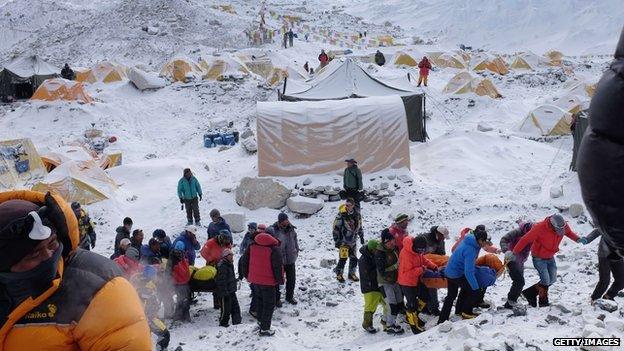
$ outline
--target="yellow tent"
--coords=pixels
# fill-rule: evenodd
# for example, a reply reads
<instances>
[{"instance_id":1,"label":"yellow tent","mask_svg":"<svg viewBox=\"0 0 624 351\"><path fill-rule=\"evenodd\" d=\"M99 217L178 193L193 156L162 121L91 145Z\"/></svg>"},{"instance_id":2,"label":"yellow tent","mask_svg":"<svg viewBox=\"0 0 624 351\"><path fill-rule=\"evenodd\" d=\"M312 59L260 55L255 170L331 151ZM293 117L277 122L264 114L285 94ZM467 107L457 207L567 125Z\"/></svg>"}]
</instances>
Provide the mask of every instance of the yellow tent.
<instances>
[{"instance_id":1,"label":"yellow tent","mask_svg":"<svg viewBox=\"0 0 624 351\"><path fill-rule=\"evenodd\" d=\"M535 70L540 66L545 64L549 61L547 59L529 51L519 53L514 57L510 66L511 69L516 69Z\"/></svg>"},{"instance_id":2,"label":"yellow tent","mask_svg":"<svg viewBox=\"0 0 624 351\"><path fill-rule=\"evenodd\" d=\"M522 132L547 136L569 134L572 118L572 114L556 106L547 104L545 105L541 105L531 111L522 123L519 129Z\"/></svg>"},{"instance_id":3,"label":"yellow tent","mask_svg":"<svg viewBox=\"0 0 624 351\"><path fill-rule=\"evenodd\" d=\"M553 66L561 66L564 55L562 52L555 50L551 50L547 52L546 52L544 56L549 60L549 64Z\"/></svg>"},{"instance_id":4,"label":"yellow tent","mask_svg":"<svg viewBox=\"0 0 624 351\"><path fill-rule=\"evenodd\" d=\"M462 50L452 50L450 53L458 56L462 58L464 62L470 62L471 58L471 56L469 52Z\"/></svg>"},{"instance_id":5,"label":"yellow tent","mask_svg":"<svg viewBox=\"0 0 624 351\"><path fill-rule=\"evenodd\" d=\"M62 78L46 79L37 89L31 98L33 100L40 100L49 101L62 100L77 101L85 103L89 103L93 101L92 97L85 91L84 86L81 82L67 80Z\"/></svg>"},{"instance_id":6,"label":"yellow tent","mask_svg":"<svg viewBox=\"0 0 624 351\"><path fill-rule=\"evenodd\" d=\"M383 36L378 36L377 39L379 43L379 46L392 46L393 44L393 37L389 35L381 35Z\"/></svg>"},{"instance_id":7,"label":"yellow tent","mask_svg":"<svg viewBox=\"0 0 624 351\"><path fill-rule=\"evenodd\" d=\"M449 68L466 69L467 65L464 59L460 56L456 54L450 53L444 53L434 59L431 59L436 66Z\"/></svg>"},{"instance_id":8,"label":"yellow tent","mask_svg":"<svg viewBox=\"0 0 624 351\"><path fill-rule=\"evenodd\" d=\"M166 63L161 70L160 76L164 77L174 82L185 82L189 81L193 77L199 77L203 74L202 70L198 64L189 59L185 57L177 57Z\"/></svg>"},{"instance_id":9,"label":"yellow tent","mask_svg":"<svg viewBox=\"0 0 624 351\"><path fill-rule=\"evenodd\" d=\"M395 54L394 58L393 63L398 66L404 65L405 66L409 66L413 67L418 65L418 63L413 57L406 53L401 51L400 51Z\"/></svg>"},{"instance_id":10,"label":"yellow tent","mask_svg":"<svg viewBox=\"0 0 624 351\"><path fill-rule=\"evenodd\" d=\"M76 81L90 83L102 82L109 83L127 79L126 70L125 66L109 61L103 61L89 69L76 71Z\"/></svg>"},{"instance_id":11,"label":"yellow tent","mask_svg":"<svg viewBox=\"0 0 624 351\"><path fill-rule=\"evenodd\" d=\"M577 96L592 98L595 92L596 87L597 83L593 83L589 81L582 78L575 77L568 80L564 83L564 88L568 94L579 95Z\"/></svg>"},{"instance_id":12,"label":"yellow tent","mask_svg":"<svg viewBox=\"0 0 624 351\"><path fill-rule=\"evenodd\" d=\"M266 80L265 85L268 87L273 88L279 85L285 78L289 76L288 71L280 68L273 68L270 73Z\"/></svg>"},{"instance_id":13,"label":"yellow tent","mask_svg":"<svg viewBox=\"0 0 624 351\"><path fill-rule=\"evenodd\" d=\"M250 71L241 61L227 57L215 57L217 58L203 59L198 63L200 67L205 73L202 78L205 79L222 81L229 77L241 78L248 75Z\"/></svg>"},{"instance_id":14,"label":"yellow tent","mask_svg":"<svg viewBox=\"0 0 624 351\"><path fill-rule=\"evenodd\" d=\"M76 161L68 161L55 168L43 181L38 183L33 186L32 190L43 192L49 191L60 195L68 202L76 201L86 205L101 201L112 197L117 187L114 181L93 161L80 162Z\"/></svg>"},{"instance_id":15,"label":"yellow tent","mask_svg":"<svg viewBox=\"0 0 624 351\"><path fill-rule=\"evenodd\" d=\"M47 171L50 172L63 163L72 161L79 162L86 162L93 161L103 169L111 168L120 165L122 161L122 153L116 153L98 155L94 152L88 150L84 147L79 145L66 145L42 154L41 159L44 164Z\"/></svg>"},{"instance_id":16,"label":"yellow tent","mask_svg":"<svg viewBox=\"0 0 624 351\"><path fill-rule=\"evenodd\" d=\"M462 71L455 75L449 82L443 90L444 93L451 94L464 94L473 93L480 96L488 96L492 98L500 98L502 96L492 82L488 79L472 75L472 74L466 71Z\"/></svg>"},{"instance_id":17,"label":"yellow tent","mask_svg":"<svg viewBox=\"0 0 624 351\"><path fill-rule=\"evenodd\" d=\"M484 54L485 55L480 55L474 56L470 62L470 65L474 71L483 71L487 70L497 74L504 75L508 73L509 71L505 62L502 58Z\"/></svg>"},{"instance_id":18,"label":"yellow tent","mask_svg":"<svg viewBox=\"0 0 624 351\"><path fill-rule=\"evenodd\" d=\"M17 139L13 140L8 140L0 141L0 190L14 189L20 187L26 183L31 183L46 176L46 169L38 153L30 139Z\"/></svg>"},{"instance_id":19,"label":"yellow tent","mask_svg":"<svg viewBox=\"0 0 624 351\"><path fill-rule=\"evenodd\" d=\"M243 54L237 54L236 56L246 67L249 71L260 76L264 78L268 77L273 67L271 60L267 56L261 57L256 57L252 58L251 56Z\"/></svg>"}]
</instances>

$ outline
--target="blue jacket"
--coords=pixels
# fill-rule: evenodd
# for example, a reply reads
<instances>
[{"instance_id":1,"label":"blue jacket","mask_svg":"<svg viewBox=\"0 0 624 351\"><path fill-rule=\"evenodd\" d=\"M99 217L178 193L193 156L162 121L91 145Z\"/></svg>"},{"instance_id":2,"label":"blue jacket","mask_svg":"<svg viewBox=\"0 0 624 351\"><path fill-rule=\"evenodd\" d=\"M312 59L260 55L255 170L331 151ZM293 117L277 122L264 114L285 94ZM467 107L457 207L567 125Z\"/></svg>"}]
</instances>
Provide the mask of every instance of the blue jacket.
<instances>
[{"instance_id":1,"label":"blue jacket","mask_svg":"<svg viewBox=\"0 0 624 351\"><path fill-rule=\"evenodd\" d=\"M202 196L202 190L200 185L197 179L193 175L188 181L185 177L181 178L178 183L177 192L179 198L185 200L191 200L197 198L198 196Z\"/></svg>"},{"instance_id":2,"label":"blue jacket","mask_svg":"<svg viewBox=\"0 0 624 351\"><path fill-rule=\"evenodd\" d=\"M491 286L495 284L496 280L496 273L494 269L484 266L477 266L475 274L478 282L479 287L483 289Z\"/></svg>"},{"instance_id":3,"label":"blue jacket","mask_svg":"<svg viewBox=\"0 0 624 351\"><path fill-rule=\"evenodd\" d=\"M445 269L446 276L450 278L460 278L464 275L473 290L479 289L479 285L475 275L475 264L480 248L473 234L468 234L452 254Z\"/></svg>"},{"instance_id":4,"label":"blue jacket","mask_svg":"<svg viewBox=\"0 0 624 351\"><path fill-rule=\"evenodd\" d=\"M186 258L188 259L189 263L189 265L194 265L196 257L196 250L200 250L200 245L198 241L194 246L192 242L186 235L186 230L179 235L177 236L172 244L172 247L175 247L175 245L178 241L182 241L185 245Z\"/></svg>"},{"instance_id":5,"label":"blue jacket","mask_svg":"<svg viewBox=\"0 0 624 351\"><path fill-rule=\"evenodd\" d=\"M240 254L243 255L247 249L253 242L252 234L248 231L247 231L242 240L240 246Z\"/></svg>"},{"instance_id":6,"label":"blue jacket","mask_svg":"<svg viewBox=\"0 0 624 351\"><path fill-rule=\"evenodd\" d=\"M142 263L149 265L154 264L159 264L163 261L161 257L160 252L156 253L153 252L148 245L144 244L146 245L142 245L140 252L141 254L141 259Z\"/></svg>"},{"instance_id":7,"label":"blue jacket","mask_svg":"<svg viewBox=\"0 0 624 351\"><path fill-rule=\"evenodd\" d=\"M231 230L230 227L225 220L221 217L220 216L218 220L215 224L215 222L210 222L207 229L208 239L214 238L215 237L219 234L221 230L228 230L231 234ZM230 234L230 239L232 239L231 236Z\"/></svg>"}]
</instances>

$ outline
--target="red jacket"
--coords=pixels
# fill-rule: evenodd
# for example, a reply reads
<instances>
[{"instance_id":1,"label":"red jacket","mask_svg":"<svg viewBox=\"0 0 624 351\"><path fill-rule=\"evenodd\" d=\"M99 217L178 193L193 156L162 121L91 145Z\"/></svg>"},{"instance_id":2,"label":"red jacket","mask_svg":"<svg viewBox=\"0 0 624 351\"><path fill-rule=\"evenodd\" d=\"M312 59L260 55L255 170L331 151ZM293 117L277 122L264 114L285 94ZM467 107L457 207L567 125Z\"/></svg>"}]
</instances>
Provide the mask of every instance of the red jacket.
<instances>
[{"instance_id":1,"label":"red jacket","mask_svg":"<svg viewBox=\"0 0 624 351\"><path fill-rule=\"evenodd\" d=\"M188 283L191 277L188 259L185 257L172 268L172 274L173 280L175 285L183 285Z\"/></svg>"},{"instance_id":2,"label":"red jacket","mask_svg":"<svg viewBox=\"0 0 624 351\"><path fill-rule=\"evenodd\" d=\"M200 253L202 257L206 260L207 265L215 266L221 258L222 253L226 248L231 249L231 244L223 247L218 244L216 237L206 241L206 242L201 249Z\"/></svg>"},{"instance_id":3,"label":"red jacket","mask_svg":"<svg viewBox=\"0 0 624 351\"><path fill-rule=\"evenodd\" d=\"M142 272L143 266L139 262L132 259L124 255L122 255L114 259L115 263L121 268L127 278L130 278L136 274Z\"/></svg>"},{"instance_id":4,"label":"red jacket","mask_svg":"<svg viewBox=\"0 0 624 351\"><path fill-rule=\"evenodd\" d=\"M427 76L428 75L430 70L432 67L430 62L427 58L423 58L419 63L418 65L419 69L419 74L425 76Z\"/></svg>"},{"instance_id":5,"label":"red jacket","mask_svg":"<svg viewBox=\"0 0 624 351\"><path fill-rule=\"evenodd\" d=\"M390 226L389 231L394 237L395 239L395 243L398 252L402 252L401 251L403 247L403 240L409 235L406 229L402 228L398 225L395 223Z\"/></svg>"},{"instance_id":6,"label":"red jacket","mask_svg":"<svg viewBox=\"0 0 624 351\"><path fill-rule=\"evenodd\" d=\"M404 238L403 243L404 250L400 251L399 258L398 281L399 285L414 287L418 285L421 276L426 268L433 270L437 269L437 266L431 261L424 257L424 254L417 253L412 250L412 243L414 238L408 236Z\"/></svg>"},{"instance_id":7,"label":"red jacket","mask_svg":"<svg viewBox=\"0 0 624 351\"><path fill-rule=\"evenodd\" d=\"M460 231L460 235L459 239L455 242L451 249L451 252L454 252L455 250L463 240L465 237L471 230L470 228L465 228ZM483 247L483 250L489 253L495 254L497 253L499 249L496 245L491 245Z\"/></svg>"},{"instance_id":8,"label":"red jacket","mask_svg":"<svg viewBox=\"0 0 624 351\"><path fill-rule=\"evenodd\" d=\"M564 236L557 234L550 224L550 217L546 217L543 221L534 224L531 230L522 237L514 247L513 252L517 255L529 244L531 243L531 252L532 256L543 259L551 259L559 250L559 246ZM564 235L576 242L579 238L578 235L573 232L567 223L566 223Z\"/></svg>"},{"instance_id":9,"label":"red jacket","mask_svg":"<svg viewBox=\"0 0 624 351\"><path fill-rule=\"evenodd\" d=\"M268 233L260 233L256 235L254 242L249 246L248 271L247 279L251 283L261 285L274 286L283 283L283 266L281 258L281 253L279 249L279 241Z\"/></svg>"}]
</instances>

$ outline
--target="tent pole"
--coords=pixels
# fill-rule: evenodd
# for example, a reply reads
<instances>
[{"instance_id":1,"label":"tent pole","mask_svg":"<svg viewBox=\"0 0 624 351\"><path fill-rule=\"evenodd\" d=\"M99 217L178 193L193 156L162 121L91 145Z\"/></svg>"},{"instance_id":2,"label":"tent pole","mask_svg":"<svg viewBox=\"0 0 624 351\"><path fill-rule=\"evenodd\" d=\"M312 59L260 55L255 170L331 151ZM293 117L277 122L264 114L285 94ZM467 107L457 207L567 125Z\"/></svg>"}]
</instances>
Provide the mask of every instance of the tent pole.
<instances>
[{"instance_id":1,"label":"tent pole","mask_svg":"<svg viewBox=\"0 0 624 351\"><path fill-rule=\"evenodd\" d=\"M284 82L284 84L282 94L285 94L286 87L287 85L287 81L288 77L285 77Z\"/></svg>"},{"instance_id":2,"label":"tent pole","mask_svg":"<svg viewBox=\"0 0 624 351\"><path fill-rule=\"evenodd\" d=\"M426 141L428 138L428 134L426 131L426 95L427 94L423 93L423 128L425 132L423 142L427 142Z\"/></svg>"},{"instance_id":3,"label":"tent pole","mask_svg":"<svg viewBox=\"0 0 624 351\"><path fill-rule=\"evenodd\" d=\"M408 82L412 82L411 81L410 73L408 71L407 76Z\"/></svg>"}]
</instances>

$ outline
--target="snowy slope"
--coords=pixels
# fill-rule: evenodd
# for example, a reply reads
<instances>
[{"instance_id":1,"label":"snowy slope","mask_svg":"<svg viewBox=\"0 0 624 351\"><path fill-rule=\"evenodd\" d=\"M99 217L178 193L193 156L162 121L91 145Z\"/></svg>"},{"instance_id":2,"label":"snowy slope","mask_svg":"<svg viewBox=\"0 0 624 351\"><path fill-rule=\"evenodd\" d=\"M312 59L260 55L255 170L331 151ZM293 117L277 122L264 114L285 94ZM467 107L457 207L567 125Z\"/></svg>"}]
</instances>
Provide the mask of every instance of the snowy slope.
<instances>
[{"instance_id":1,"label":"snowy slope","mask_svg":"<svg viewBox=\"0 0 624 351\"><path fill-rule=\"evenodd\" d=\"M510 0L506 1L490 0L442 0L434 1L412 0L388 0L384 1L368 0L340 1L344 5L347 12L371 21L382 23L388 21L410 30L411 33L426 38L434 38L442 45L453 47L463 44L480 48L514 51L530 49L540 53L554 48L569 54L610 53L623 26L624 7L620 0Z\"/></svg>"}]
</instances>

